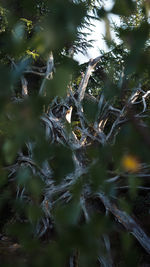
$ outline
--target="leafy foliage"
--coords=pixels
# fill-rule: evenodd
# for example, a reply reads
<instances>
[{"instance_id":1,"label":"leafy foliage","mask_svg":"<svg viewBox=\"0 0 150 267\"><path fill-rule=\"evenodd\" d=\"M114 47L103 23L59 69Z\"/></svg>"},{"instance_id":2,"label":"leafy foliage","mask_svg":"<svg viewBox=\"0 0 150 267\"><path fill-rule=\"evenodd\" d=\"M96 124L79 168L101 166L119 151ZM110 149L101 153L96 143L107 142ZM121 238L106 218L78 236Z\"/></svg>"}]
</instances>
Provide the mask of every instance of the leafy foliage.
<instances>
[{"instance_id":1,"label":"leafy foliage","mask_svg":"<svg viewBox=\"0 0 150 267\"><path fill-rule=\"evenodd\" d=\"M149 1L115 1L111 11L106 11L102 1L84 0L73 1L69 0L35 1L1 1L0 12L1 25L0 30L0 130L0 169L1 173L0 184L0 251L2 255L0 259L3 266L72 266L141 266L149 263L150 246L149 217L150 164L149 159L150 135L149 98L150 94L149 59ZM110 51L106 53L101 51L101 55L80 66L74 59L74 53L80 51L85 52L89 44L85 39L84 29L90 26L90 18L105 20L106 29L106 41ZM109 13L121 15L122 24L115 29L121 43L117 45L111 38L110 32ZM138 224L136 217L140 220Z\"/></svg>"}]
</instances>

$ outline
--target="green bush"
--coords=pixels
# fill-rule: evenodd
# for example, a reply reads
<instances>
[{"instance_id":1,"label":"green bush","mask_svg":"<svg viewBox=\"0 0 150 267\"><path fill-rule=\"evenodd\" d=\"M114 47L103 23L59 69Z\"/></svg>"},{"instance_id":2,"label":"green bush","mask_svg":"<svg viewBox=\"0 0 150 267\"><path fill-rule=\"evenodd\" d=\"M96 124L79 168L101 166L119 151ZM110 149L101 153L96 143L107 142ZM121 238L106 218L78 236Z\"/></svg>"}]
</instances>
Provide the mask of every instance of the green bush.
<instances>
[{"instance_id":1,"label":"green bush","mask_svg":"<svg viewBox=\"0 0 150 267\"><path fill-rule=\"evenodd\" d=\"M101 1L84 0L20 1L1 1L0 6L0 152L0 257L1 266L75 266L145 266L150 264L149 212L150 168L149 151L150 145L149 89L150 76L149 61L150 57L149 48L149 14L150 10L149 1L115 1L111 10L106 11ZM91 18L104 20L106 28L106 34L105 39L109 49L107 53L101 52L100 56L82 65L74 60L74 55L80 51L84 53L91 44L86 38L86 28L90 28ZM121 23L119 27L115 27L116 33L121 42L118 46L111 38L109 17L111 13L119 15Z\"/></svg>"}]
</instances>

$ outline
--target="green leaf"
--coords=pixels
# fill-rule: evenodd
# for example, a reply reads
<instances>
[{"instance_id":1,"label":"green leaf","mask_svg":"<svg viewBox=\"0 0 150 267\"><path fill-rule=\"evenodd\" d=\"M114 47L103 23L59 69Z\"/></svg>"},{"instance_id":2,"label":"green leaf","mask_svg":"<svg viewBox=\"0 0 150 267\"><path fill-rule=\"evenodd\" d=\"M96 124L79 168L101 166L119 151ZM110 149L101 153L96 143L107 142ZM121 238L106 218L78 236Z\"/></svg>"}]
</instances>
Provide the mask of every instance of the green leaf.
<instances>
[{"instance_id":1,"label":"green leaf","mask_svg":"<svg viewBox=\"0 0 150 267\"><path fill-rule=\"evenodd\" d=\"M13 163L13 162L15 159L17 155L17 153L18 147L16 143L11 140L6 140L3 146L3 151L6 162L9 164Z\"/></svg>"},{"instance_id":2,"label":"green leaf","mask_svg":"<svg viewBox=\"0 0 150 267\"><path fill-rule=\"evenodd\" d=\"M131 0L116 0L114 5L111 11L112 13L123 16L130 16L136 9L135 10L136 6L136 5L135 1Z\"/></svg>"}]
</instances>

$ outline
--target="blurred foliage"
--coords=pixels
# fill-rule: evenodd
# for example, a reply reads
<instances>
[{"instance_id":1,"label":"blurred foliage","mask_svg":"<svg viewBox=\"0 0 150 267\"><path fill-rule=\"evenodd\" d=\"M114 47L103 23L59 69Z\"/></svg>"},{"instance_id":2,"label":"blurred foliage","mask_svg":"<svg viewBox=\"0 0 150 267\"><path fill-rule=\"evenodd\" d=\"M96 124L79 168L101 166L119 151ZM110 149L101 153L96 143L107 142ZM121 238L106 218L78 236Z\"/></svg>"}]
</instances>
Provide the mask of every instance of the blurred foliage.
<instances>
[{"instance_id":1,"label":"blurred foliage","mask_svg":"<svg viewBox=\"0 0 150 267\"><path fill-rule=\"evenodd\" d=\"M104 118L109 108L114 107L116 111L129 105L127 101L132 93L138 88L146 93L150 90L150 49L149 44L150 24L149 20L150 6L149 1L115 0L112 9L107 11L102 1L86 0L6 0L0 0L0 174L0 266L50 266L54 267L77 266L111 266L109 255L109 235L112 258L116 266L143 266L150 263L150 259L135 240L107 210L98 197L99 192L103 192L123 210L138 217L150 236L148 224L150 220L149 209L149 189L150 183L139 179L139 175L150 175L144 170L150 165L149 152L150 101L147 101L147 109L140 121L140 129L130 112L122 113L122 120L127 115L125 123L119 124L115 140L108 139L108 142L99 143L100 138L109 133L116 118L114 113L109 114L108 118L104 123L104 129L98 136L96 130L96 120ZM85 53L91 42L87 41L86 29L90 29L91 19L104 20L106 28L106 34L105 39L109 49L107 53L100 51L101 58L91 75L83 103L83 112L75 104L77 100L77 90L87 67L87 63L80 65L74 59L74 54L80 52ZM109 13L120 15L121 25L115 28L116 34L120 41L120 45L111 39L111 27L109 19ZM70 106L73 106L72 120L70 125L64 117ZM138 96L139 105L135 107L134 112L138 115L143 111L143 105ZM121 177L118 184L112 183L110 179L118 176ZM73 104L69 97L69 89L73 95L75 100ZM89 134L86 138L82 132L83 126ZM47 73L50 63L53 64L51 73ZM147 186L146 191L138 190L140 186ZM43 94L38 93L43 85L45 90ZM54 63L48 60L53 53ZM78 116L83 113L84 123ZM83 144L83 150L78 144L78 140ZM104 94L103 106L101 103Z\"/></svg>"}]
</instances>

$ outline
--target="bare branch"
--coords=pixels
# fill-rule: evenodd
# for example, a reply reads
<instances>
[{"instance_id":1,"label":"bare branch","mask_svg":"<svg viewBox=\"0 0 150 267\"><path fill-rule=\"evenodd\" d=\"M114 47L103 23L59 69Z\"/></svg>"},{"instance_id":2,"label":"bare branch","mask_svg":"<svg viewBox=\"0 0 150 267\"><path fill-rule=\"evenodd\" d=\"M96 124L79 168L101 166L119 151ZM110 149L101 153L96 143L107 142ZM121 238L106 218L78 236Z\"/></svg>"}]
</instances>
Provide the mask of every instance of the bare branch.
<instances>
[{"instance_id":1,"label":"bare branch","mask_svg":"<svg viewBox=\"0 0 150 267\"><path fill-rule=\"evenodd\" d=\"M42 77L46 75L43 73L32 70L25 70L24 73L28 74L32 74L37 75Z\"/></svg>"},{"instance_id":2,"label":"bare branch","mask_svg":"<svg viewBox=\"0 0 150 267\"><path fill-rule=\"evenodd\" d=\"M21 77L22 89L22 95L23 97L27 97L28 95L28 90L27 86L28 84L27 79L23 76Z\"/></svg>"},{"instance_id":3,"label":"bare branch","mask_svg":"<svg viewBox=\"0 0 150 267\"><path fill-rule=\"evenodd\" d=\"M141 245L146 251L149 255L150 253L150 239L142 229L135 221L132 217L125 212L118 209L116 205L111 203L107 196L102 192L98 192L100 193L96 194L101 200L106 208L110 211L125 228L133 235L134 235Z\"/></svg>"},{"instance_id":4,"label":"bare branch","mask_svg":"<svg viewBox=\"0 0 150 267\"><path fill-rule=\"evenodd\" d=\"M51 79L52 79L52 73L54 66L54 60L52 52L50 52L47 62L47 66L46 70L45 77L42 82L39 92L40 95L42 95L46 92L44 92L45 90L45 86L46 80Z\"/></svg>"},{"instance_id":5,"label":"bare branch","mask_svg":"<svg viewBox=\"0 0 150 267\"><path fill-rule=\"evenodd\" d=\"M101 56L98 57L94 59L91 59L89 62L89 64L87 68L86 72L82 79L78 89L78 101L81 102L83 100L85 93L88 83L90 77L97 63L100 61L101 57Z\"/></svg>"}]
</instances>

